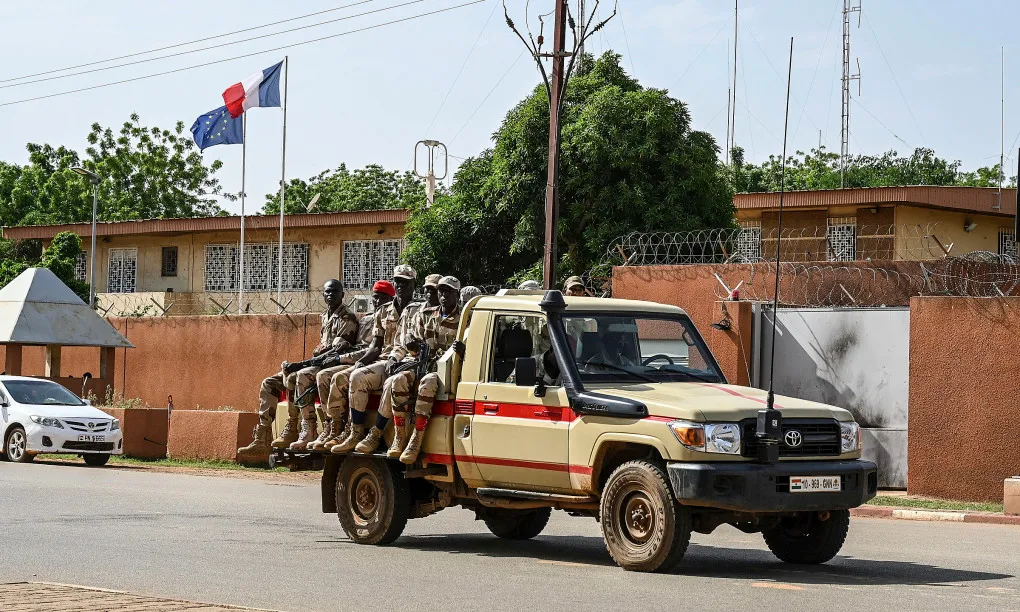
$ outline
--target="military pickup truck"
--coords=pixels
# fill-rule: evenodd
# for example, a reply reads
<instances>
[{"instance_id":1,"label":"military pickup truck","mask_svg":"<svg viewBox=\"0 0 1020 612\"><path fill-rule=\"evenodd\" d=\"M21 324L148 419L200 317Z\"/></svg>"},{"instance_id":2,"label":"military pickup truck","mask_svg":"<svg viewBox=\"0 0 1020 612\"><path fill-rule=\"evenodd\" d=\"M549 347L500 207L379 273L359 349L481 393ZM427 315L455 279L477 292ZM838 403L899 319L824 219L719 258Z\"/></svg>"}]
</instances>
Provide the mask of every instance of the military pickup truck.
<instances>
[{"instance_id":1,"label":"military pickup truck","mask_svg":"<svg viewBox=\"0 0 1020 612\"><path fill-rule=\"evenodd\" d=\"M599 521L610 556L625 570L666 571L679 564L693 532L709 533L725 523L747 533L761 532L769 549L784 562L812 564L827 562L839 552L849 529L850 510L877 494L876 464L861 460L861 434L849 411L789 397L776 397L775 411L765 411L766 395L762 390L729 385L690 317L681 308L643 301L566 297L553 291L476 298L465 306L458 337L467 345L463 361L450 350L438 363L442 386L418 464L406 466L383 455L326 455L322 479L322 510L337 513L343 529L355 543L383 545L396 540L409 519L425 517L453 505L471 509L496 537L520 541L540 535L554 510Z\"/></svg>"}]
</instances>

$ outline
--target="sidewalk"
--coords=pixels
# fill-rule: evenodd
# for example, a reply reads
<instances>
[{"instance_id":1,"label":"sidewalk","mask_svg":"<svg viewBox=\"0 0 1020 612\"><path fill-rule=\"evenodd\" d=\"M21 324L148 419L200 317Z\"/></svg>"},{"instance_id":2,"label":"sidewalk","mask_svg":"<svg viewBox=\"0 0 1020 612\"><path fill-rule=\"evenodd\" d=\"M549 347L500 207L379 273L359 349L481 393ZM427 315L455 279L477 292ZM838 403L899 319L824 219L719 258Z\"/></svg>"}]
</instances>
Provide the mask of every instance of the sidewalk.
<instances>
[{"instance_id":1,"label":"sidewalk","mask_svg":"<svg viewBox=\"0 0 1020 612\"><path fill-rule=\"evenodd\" d=\"M1020 526L1020 516L1005 515L1002 513L971 510L927 509L912 507L907 504L902 506L890 505L866 505L851 510L851 516L922 521L936 521L1015 525ZM913 499L904 491L880 491L882 497Z\"/></svg>"},{"instance_id":2,"label":"sidewalk","mask_svg":"<svg viewBox=\"0 0 1020 612\"><path fill-rule=\"evenodd\" d=\"M116 591L69 585L46 583L10 583L0 585L0 610L60 610L64 612L93 612L100 610L111 612L136 612L142 610L149 612L236 612L252 611L256 609L221 605L207 604L142 596Z\"/></svg>"}]
</instances>

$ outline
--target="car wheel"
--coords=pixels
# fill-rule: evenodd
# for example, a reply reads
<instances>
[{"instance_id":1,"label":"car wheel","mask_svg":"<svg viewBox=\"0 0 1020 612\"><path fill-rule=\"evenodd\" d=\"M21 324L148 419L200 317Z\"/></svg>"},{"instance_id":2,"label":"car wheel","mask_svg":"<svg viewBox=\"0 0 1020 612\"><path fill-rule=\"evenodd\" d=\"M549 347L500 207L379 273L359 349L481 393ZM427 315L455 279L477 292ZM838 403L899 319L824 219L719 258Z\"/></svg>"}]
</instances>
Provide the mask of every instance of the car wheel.
<instances>
[{"instance_id":1,"label":"car wheel","mask_svg":"<svg viewBox=\"0 0 1020 612\"><path fill-rule=\"evenodd\" d=\"M101 467L106 465L110 459L110 455L106 454L84 454L83 458L86 465L94 467Z\"/></svg>"},{"instance_id":2,"label":"car wheel","mask_svg":"<svg viewBox=\"0 0 1020 612\"><path fill-rule=\"evenodd\" d=\"M541 508L534 510L492 510L488 512L484 519L486 526L493 534L502 539L517 540L529 540L539 535L547 525L551 515L551 508Z\"/></svg>"},{"instance_id":3,"label":"car wheel","mask_svg":"<svg viewBox=\"0 0 1020 612\"><path fill-rule=\"evenodd\" d=\"M411 503L409 485L402 473L398 473L384 460L375 457L353 455L347 457L340 466L335 493L338 517L342 527L351 540L359 544L390 544L400 536L409 518Z\"/></svg>"},{"instance_id":4,"label":"car wheel","mask_svg":"<svg viewBox=\"0 0 1020 612\"><path fill-rule=\"evenodd\" d=\"M600 503L600 520L605 542L610 555L622 569L645 572L665 572L677 566L689 545L692 528L690 513L676 501L665 472L661 467L649 461L635 460L623 464L613 471L606 483Z\"/></svg>"},{"instance_id":5,"label":"car wheel","mask_svg":"<svg viewBox=\"0 0 1020 612\"><path fill-rule=\"evenodd\" d=\"M773 527L763 531L763 537L770 551L779 559L787 563L802 564L820 564L831 560L840 550L848 533L850 517L849 510L835 510L827 513L828 517L824 520L816 513L803 513L789 517L784 517Z\"/></svg>"},{"instance_id":6,"label":"car wheel","mask_svg":"<svg viewBox=\"0 0 1020 612\"><path fill-rule=\"evenodd\" d=\"M26 463L31 462L35 457L27 451L27 436L24 429L19 426L11 429L8 433L4 446L8 461L20 463Z\"/></svg>"}]
</instances>

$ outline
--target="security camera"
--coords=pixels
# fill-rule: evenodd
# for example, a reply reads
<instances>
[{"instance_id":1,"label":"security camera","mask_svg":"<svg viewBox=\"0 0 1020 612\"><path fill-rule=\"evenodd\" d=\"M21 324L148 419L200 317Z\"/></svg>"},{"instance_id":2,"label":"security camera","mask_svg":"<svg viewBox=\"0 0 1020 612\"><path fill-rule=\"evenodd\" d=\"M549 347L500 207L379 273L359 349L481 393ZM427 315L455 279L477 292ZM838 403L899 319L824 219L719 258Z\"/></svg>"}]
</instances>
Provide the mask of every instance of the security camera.
<instances>
[{"instance_id":1,"label":"security camera","mask_svg":"<svg viewBox=\"0 0 1020 612\"><path fill-rule=\"evenodd\" d=\"M969 222L965 222L964 229L967 232L971 232L975 230L978 224L975 222L971 221Z\"/></svg>"}]
</instances>

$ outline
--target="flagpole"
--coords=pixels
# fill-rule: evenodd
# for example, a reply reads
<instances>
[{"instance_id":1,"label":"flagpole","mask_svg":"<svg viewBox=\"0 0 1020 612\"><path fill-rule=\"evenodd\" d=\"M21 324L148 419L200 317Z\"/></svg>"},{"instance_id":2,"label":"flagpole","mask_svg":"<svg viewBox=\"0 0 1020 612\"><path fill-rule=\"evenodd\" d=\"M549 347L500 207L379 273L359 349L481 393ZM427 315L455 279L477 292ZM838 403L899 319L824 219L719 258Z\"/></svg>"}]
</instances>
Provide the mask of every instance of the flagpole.
<instances>
[{"instance_id":1,"label":"flagpole","mask_svg":"<svg viewBox=\"0 0 1020 612\"><path fill-rule=\"evenodd\" d=\"M246 185L246 125L247 113L243 113L242 118L242 178L241 201L240 232L239 269L238 285L239 289L238 304L238 314L243 314L244 284L245 237L245 199L246 195L245 191Z\"/></svg>"},{"instance_id":2,"label":"flagpole","mask_svg":"<svg viewBox=\"0 0 1020 612\"><path fill-rule=\"evenodd\" d=\"M289 72L289 57L285 55L284 66L284 74L283 119L282 154L280 192L280 216L279 239L278 268L277 304L281 313L283 312L282 299L283 253L284 229L285 199L286 147L286 135L288 98L287 87Z\"/></svg>"}]
</instances>

